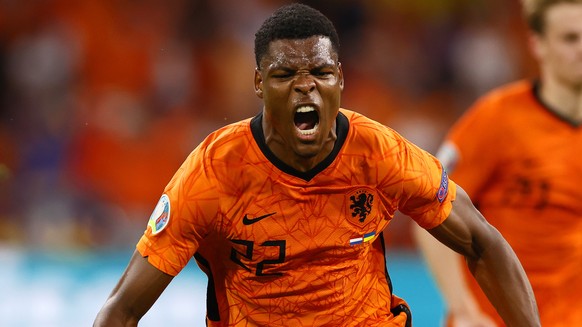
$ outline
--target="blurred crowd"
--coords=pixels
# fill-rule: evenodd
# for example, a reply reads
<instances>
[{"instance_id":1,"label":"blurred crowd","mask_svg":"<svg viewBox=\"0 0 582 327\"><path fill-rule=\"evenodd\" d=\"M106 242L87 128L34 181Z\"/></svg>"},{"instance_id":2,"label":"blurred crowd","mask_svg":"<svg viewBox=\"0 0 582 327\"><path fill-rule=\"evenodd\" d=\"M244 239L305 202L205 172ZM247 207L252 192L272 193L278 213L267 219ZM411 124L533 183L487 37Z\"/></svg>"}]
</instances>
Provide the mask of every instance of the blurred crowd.
<instances>
[{"instance_id":1,"label":"blurred crowd","mask_svg":"<svg viewBox=\"0 0 582 327\"><path fill-rule=\"evenodd\" d=\"M189 152L210 132L219 127L256 114L262 109L253 89L254 54L253 47L254 33L264 19L277 7L290 1L274 0L98 0L0 0L0 244L20 245L33 248L105 249L133 245L146 226L147 220L164 187ZM302 1L319 9L330 17L337 27L342 45L340 57L347 80L341 106L359 111L395 129L422 147L433 153L450 125L477 96L502 83L520 78L533 78L536 73L527 46L526 31L517 0L367 0L314 0ZM409 219L400 219L393 224L390 236L395 246L413 246L408 235Z\"/></svg>"}]
</instances>

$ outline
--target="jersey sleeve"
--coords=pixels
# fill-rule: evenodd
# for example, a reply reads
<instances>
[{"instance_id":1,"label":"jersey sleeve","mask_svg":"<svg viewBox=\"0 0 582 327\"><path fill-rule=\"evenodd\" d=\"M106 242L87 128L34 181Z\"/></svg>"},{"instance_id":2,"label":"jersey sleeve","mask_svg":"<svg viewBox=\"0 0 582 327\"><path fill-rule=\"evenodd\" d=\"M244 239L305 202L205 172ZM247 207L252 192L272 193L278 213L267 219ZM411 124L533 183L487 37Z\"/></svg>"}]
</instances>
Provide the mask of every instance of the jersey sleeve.
<instances>
[{"instance_id":1,"label":"jersey sleeve","mask_svg":"<svg viewBox=\"0 0 582 327\"><path fill-rule=\"evenodd\" d=\"M413 219L422 227L426 229L430 229L435 227L442 223L449 215L456 195L456 184L449 179L446 171L441 164L439 160L426 151L401 137L400 141L402 188L402 193L399 202L399 210Z\"/></svg>"},{"instance_id":2,"label":"jersey sleeve","mask_svg":"<svg viewBox=\"0 0 582 327\"><path fill-rule=\"evenodd\" d=\"M175 276L183 269L198 249L200 243L212 230L218 210L218 202L212 177L204 164L202 150L196 149L187 159L179 169L166 187L161 198L153 212L143 235L137 244L137 250L153 265L160 270L170 275Z\"/></svg>"},{"instance_id":3,"label":"jersey sleeve","mask_svg":"<svg viewBox=\"0 0 582 327\"><path fill-rule=\"evenodd\" d=\"M501 118L498 112L500 108L495 97L486 97L477 101L452 127L438 151L437 156L450 174L452 179L460 185L472 199L476 200L478 196L477 192L490 177L498 163L501 153L500 148L503 144L501 128Z\"/></svg>"}]
</instances>

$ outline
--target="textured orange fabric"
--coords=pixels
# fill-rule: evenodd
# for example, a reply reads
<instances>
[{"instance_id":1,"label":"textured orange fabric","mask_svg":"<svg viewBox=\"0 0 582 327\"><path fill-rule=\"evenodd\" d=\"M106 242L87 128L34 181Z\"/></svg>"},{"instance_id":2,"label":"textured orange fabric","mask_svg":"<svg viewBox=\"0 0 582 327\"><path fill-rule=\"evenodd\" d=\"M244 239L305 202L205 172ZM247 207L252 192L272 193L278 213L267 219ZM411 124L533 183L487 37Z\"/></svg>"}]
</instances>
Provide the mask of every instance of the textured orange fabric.
<instances>
[{"instance_id":1,"label":"textured orange fabric","mask_svg":"<svg viewBox=\"0 0 582 327\"><path fill-rule=\"evenodd\" d=\"M549 110L536 97L532 83L528 81L520 81L494 91L478 101L452 129L447 139L458 147L458 159L451 173L451 178L466 190L486 218L497 228L513 247L525 269L535 293L543 326L582 326L582 239L582 128L572 125ZM497 317L500 325L501 321L467 270L465 274L473 290L488 313Z\"/></svg>"},{"instance_id":2,"label":"textured orange fabric","mask_svg":"<svg viewBox=\"0 0 582 327\"><path fill-rule=\"evenodd\" d=\"M251 131L252 121L246 120L223 128L212 134L193 151L165 189L170 204L168 224L162 229L147 228L137 247L150 263L170 275L177 275L194 254L200 267L209 277L208 326L404 326L407 314L393 315L389 310L403 301L393 303L381 234L393 218L394 212L399 209L427 228L435 227L448 217L455 195L455 185L450 181L447 195L439 199L437 195L441 187L443 174L440 164L433 156L406 141L394 131L357 113L343 110L340 115L346 123L345 141L333 160L309 180L280 170L260 148Z\"/></svg>"}]
</instances>

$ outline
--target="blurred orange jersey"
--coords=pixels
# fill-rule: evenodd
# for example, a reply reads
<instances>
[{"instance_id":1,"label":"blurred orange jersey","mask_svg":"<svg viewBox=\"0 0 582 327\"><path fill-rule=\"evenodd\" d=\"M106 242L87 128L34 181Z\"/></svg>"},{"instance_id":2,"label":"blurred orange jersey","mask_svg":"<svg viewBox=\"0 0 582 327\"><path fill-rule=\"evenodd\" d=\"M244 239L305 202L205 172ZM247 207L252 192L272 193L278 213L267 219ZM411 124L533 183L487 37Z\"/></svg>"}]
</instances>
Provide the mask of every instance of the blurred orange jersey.
<instances>
[{"instance_id":1,"label":"blurred orange jersey","mask_svg":"<svg viewBox=\"0 0 582 327\"><path fill-rule=\"evenodd\" d=\"M431 228L440 224L449 214L456 189L435 157L408 142L392 130L359 114L342 109L337 118L337 139L335 147L328 157L311 171L299 172L276 158L266 145L261 126L262 115L227 126L213 133L194 150L167 186L149 221L148 227L136 248L157 268L171 275L177 275L193 255L208 277L207 326L410 326L410 314L404 302L392 294L392 287L387 270L382 232L390 222L397 209L409 215L422 227Z\"/></svg>"},{"instance_id":2,"label":"blurred orange jersey","mask_svg":"<svg viewBox=\"0 0 582 327\"><path fill-rule=\"evenodd\" d=\"M467 192L488 221L498 229L514 249L526 271L535 292L543 326L582 326L582 128L563 119L543 104L538 96L538 86L528 81L521 81L496 90L477 101L452 129L438 155L444 165L451 173L451 177ZM497 318L499 325L503 325L473 278L467 277L472 289L487 312Z\"/></svg>"}]
</instances>

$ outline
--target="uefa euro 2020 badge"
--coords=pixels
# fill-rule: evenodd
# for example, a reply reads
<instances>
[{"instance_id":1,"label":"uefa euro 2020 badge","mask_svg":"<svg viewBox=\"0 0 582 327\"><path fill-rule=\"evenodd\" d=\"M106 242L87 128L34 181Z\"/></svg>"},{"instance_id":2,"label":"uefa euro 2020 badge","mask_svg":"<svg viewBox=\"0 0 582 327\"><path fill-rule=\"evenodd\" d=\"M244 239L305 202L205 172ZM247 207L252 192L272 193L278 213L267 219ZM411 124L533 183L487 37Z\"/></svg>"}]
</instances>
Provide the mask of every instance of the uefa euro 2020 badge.
<instances>
[{"instance_id":1,"label":"uefa euro 2020 badge","mask_svg":"<svg viewBox=\"0 0 582 327\"><path fill-rule=\"evenodd\" d=\"M152 236L160 232L168 225L170 217L170 204L169 197L165 194L163 194L157 204L149 219L148 225L151 229Z\"/></svg>"}]
</instances>

